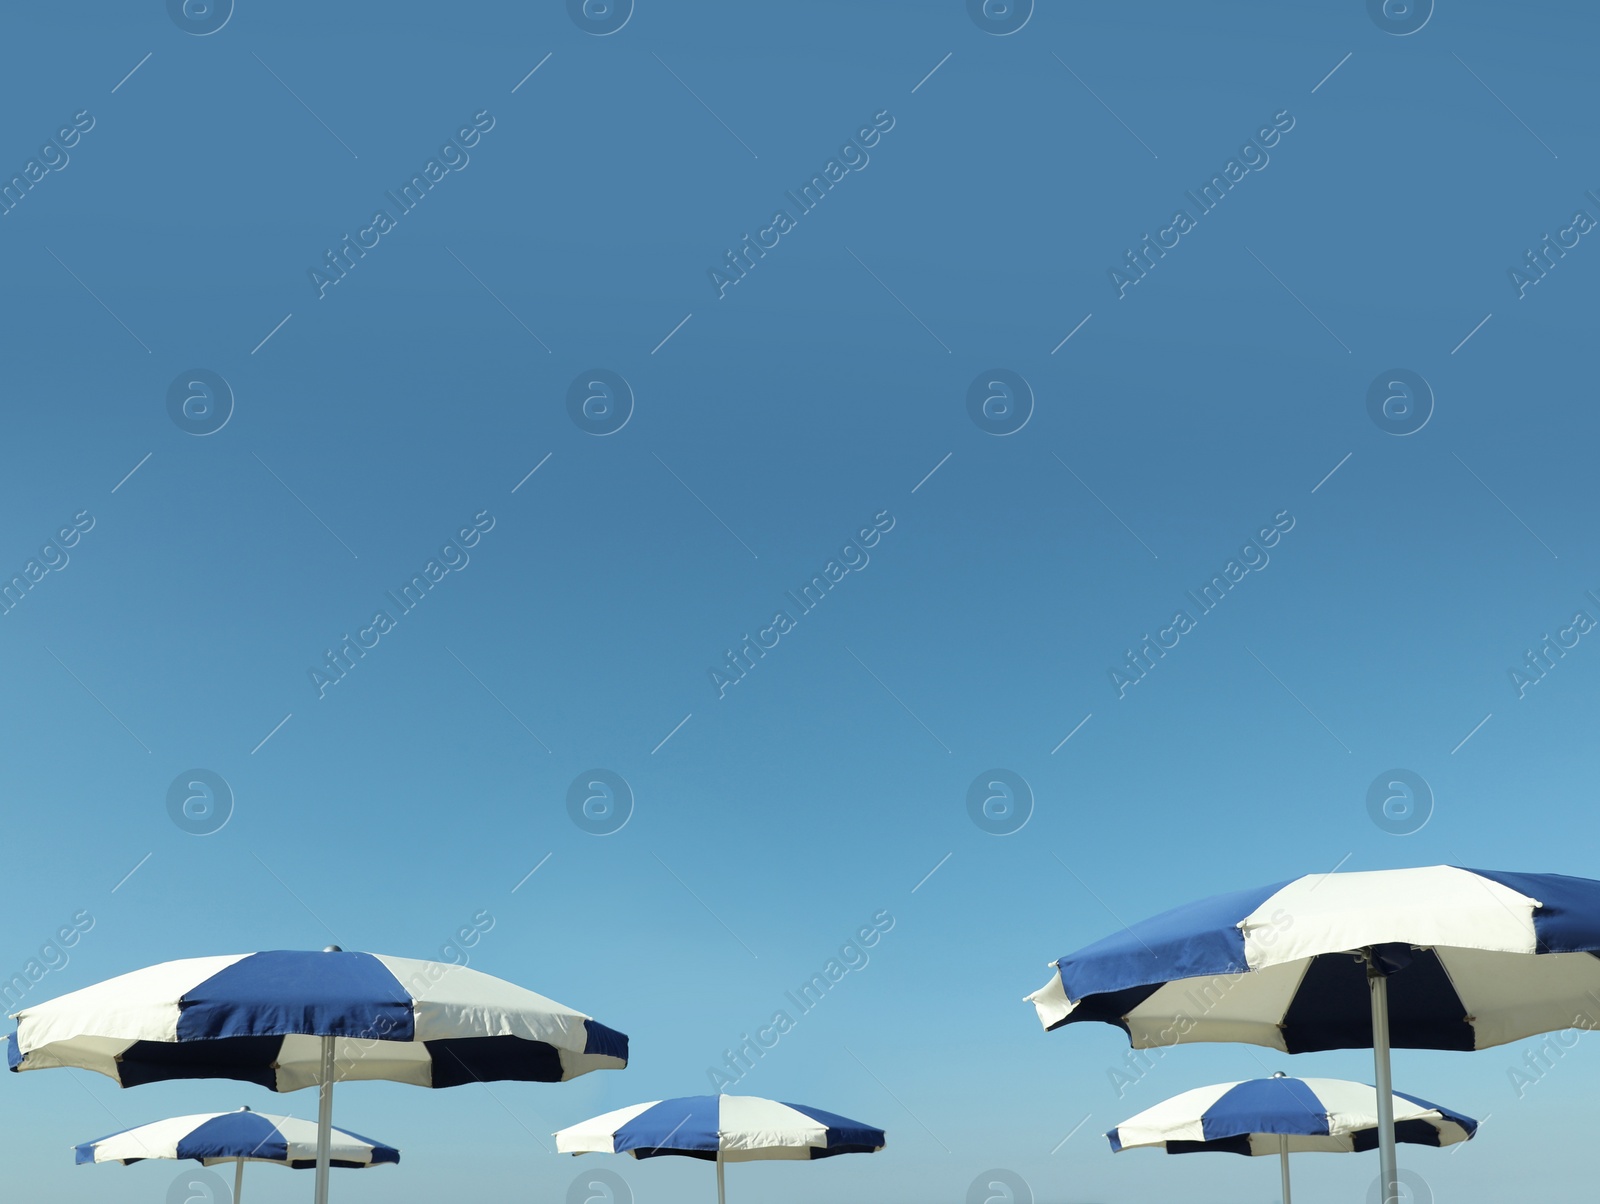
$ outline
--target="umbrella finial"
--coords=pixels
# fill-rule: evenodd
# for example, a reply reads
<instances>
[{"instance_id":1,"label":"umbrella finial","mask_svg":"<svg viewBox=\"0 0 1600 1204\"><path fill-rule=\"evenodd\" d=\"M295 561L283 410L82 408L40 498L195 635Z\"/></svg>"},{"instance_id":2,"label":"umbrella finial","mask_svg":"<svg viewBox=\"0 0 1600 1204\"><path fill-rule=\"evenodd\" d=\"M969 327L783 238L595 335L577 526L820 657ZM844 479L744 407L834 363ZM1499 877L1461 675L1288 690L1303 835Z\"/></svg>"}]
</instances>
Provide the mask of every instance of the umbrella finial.
<instances>
[{"instance_id":1,"label":"umbrella finial","mask_svg":"<svg viewBox=\"0 0 1600 1204\"><path fill-rule=\"evenodd\" d=\"M331 945L324 947L323 952L343 952L342 948L336 945Z\"/></svg>"},{"instance_id":2,"label":"umbrella finial","mask_svg":"<svg viewBox=\"0 0 1600 1204\"><path fill-rule=\"evenodd\" d=\"M239 1111L244 1112L251 1112L250 1106L246 1105L240 1107Z\"/></svg>"},{"instance_id":3,"label":"umbrella finial","mask_svg":"<svg viewBox=\"0 0 1600 1204\"><path fill-rule=\"evenodd\" d=\"M1276 1079L1281 1079L1287 1077L1284 1072L1278 1071L1273 1073L1272 1077Z\"/></svg>"}]
</instances>

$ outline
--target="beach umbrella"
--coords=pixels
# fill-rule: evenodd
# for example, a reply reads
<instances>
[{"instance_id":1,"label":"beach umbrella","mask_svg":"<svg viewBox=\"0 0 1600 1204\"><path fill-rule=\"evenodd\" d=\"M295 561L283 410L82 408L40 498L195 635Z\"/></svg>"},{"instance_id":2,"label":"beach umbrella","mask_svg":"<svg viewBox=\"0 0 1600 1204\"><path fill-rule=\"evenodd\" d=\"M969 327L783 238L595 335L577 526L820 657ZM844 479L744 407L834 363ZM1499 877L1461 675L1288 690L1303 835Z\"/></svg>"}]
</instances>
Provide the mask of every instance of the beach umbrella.
<instances>
[{"instance_id":1,"label":"beach umbrella","mask_svg":"<svg viewBox=\"0 0 1600 1204\"><path fill-rule=\"evenodd\" d=\"M297 1169L316 1167L318 1126L312 1122L291 1117L257 1113L246 1107L232 1112L180 1116L135 1127L75 1146L77 1164L117 1162L127 1165L149 1158L192 1159L208 1167L234 1162L235 1174L232 1204L239 1204L244 1166L247 1161L272 1163ZM330 1133L330 1165L337 1167L369 1167L400 1162L398 1149L335 1127Z\"/></svg>"},{"instance_id":2,"label":"beach umbrella","mask_svg":"<svg viewBox=\"0 0 1600 1204\"><path fill-rule=\"evenodd\" d=\"M1279 1155L1284 1204L1291 1204L1288 1154L1304 1152L1359 1152L1375 1149L1378 1143L1378 1092L1369 1085L1335 1079L1287 1077L1280 1073L1268 1078L1206 1086L1176 1095L1122 1122L1107 1135L1114 1153L1133 1148L1161 1147L1169 1154L1215 1151L1254 1156ZM1397 1141L1442 1147L1470 1139L1477 1131L1478 1121L1413 1096L1394 1092L1391 1103Z\"/></svg>"},{"instance_id":3,"label":"beach umbrella","mask_svg":"<svg viewBox=\"0 0 1600 1204\"><path fill-rule=\"evenodd\" d=\"M716 1161L719 1204L724 1204L724 1163L765 1160L811 1160L849 1153L872 1153L885 1147L885 1131L813 1107L748 1096L703 1095L637 1104L610 1112L554 1133L558 1152L578 1154L590 1152L625 1153L637 1158L676 1155Z\"/></svg>"},{"instance_id":4,"label":"beach umbrella","mask_svg":"<svg viewBox=\"0 0 1600 1204\"><path fill-rule=\"evenodd\" d=\"M226 1078L255 1083L276 1092L319 1087L316 1204L326 1204L333 1084L342 1079L389 1080L436 1088L499 1080L554 1082L628 1064L626 1036L541 995L467 967L329 948L321 952L279 951L177 960L132 972L13 1013L18 1029L11 1035L7 1061L13 1072L69 1066L103 1073L123 1086L186 1078Z\"/></svg>"},{"instance_id":5,"label":"beach umbrella","mask_svg":"<svg viewBox=\"0 0 1600 1204\"><path fill-rule=\"evenodd\" d=\"M1379 1113L1381 1199L1390 1201L1396 1192L1390 1047L1470 1050L1487 1048L1549 1031L1600 1023L1600 881L1561 876L1437 867L1319 874L1200 901L1155 916L1053 963L1052 980L1029 997L1047 1030L1086 1020L1121 1026L1136 1049L1193 1041L1234 1041L1258 1044L1291 1053L1344 1048L1373 1048Z\"/></svg>"}]
</instances>

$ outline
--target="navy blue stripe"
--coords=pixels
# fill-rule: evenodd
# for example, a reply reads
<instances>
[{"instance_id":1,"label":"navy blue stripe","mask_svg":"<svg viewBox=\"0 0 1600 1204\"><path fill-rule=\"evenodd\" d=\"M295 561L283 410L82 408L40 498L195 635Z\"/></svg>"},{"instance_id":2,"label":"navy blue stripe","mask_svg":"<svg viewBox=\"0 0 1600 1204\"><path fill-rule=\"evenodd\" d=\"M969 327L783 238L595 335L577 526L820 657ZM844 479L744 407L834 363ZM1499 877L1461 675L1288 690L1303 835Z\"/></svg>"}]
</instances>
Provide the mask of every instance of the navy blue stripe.
<instances>
[{"instance_id":1,"label":"navy blue stripe","mask_svg":"<svg viewBox=\"0 0 1600 1204\"><path fill-rule=\"evenodd\" d=\"M701 1095L660 1101L619 1126L612 1135L615 1152L633 1152L636 1157L652 1157L667 1153L714 1157L719 1144L721 1096Z\"/></svg>"},{"instance_id":2,"label":"navy blue stripe","mask_svg":"<svg viewBox=\"0 0 1600 1204\"><path fill-rule=\"evenodd\" d=\"M1203 1152L1224 1152L1250 1156L1252 1152L1249 1134L1244 1134L1210 1141L1176 1140L1165 1142L1165 1149L1168 1154L1177 1154Z\"/></svg>"},{"instance_id":3,"label":"navy blue stripe","mask_svg":"<svg viewBox=\"0 0 1600 1204\"><path fill-rule=\"evenodd\" d=\"M1365 966L1353 953L1325 954L1312 960L1283 1018L1282 1030L1288 1053L1299 1053L1338 1049L1371 1049L1370 991ZM1391 1045L1395 1048L1474 1050L1474 1034L1465 1009L1434 950L1409 951L1410 963L1387 976Z\"/></svg>"},{"instance_id":4,"label":"navy blue stripe","mask_svg":"<svg viewBox=\"0 0 1600 1204\"><path fill-rule=\"evenodd\" d=\"M1239 924L1288 883L1278 884L1223 894L1179 907L1142 921L1056 962L1068 997L1074 1001L1131 987L1156 985L1175 979L1243 972L1248 968Z\"/></svg>"},{"instance_id":5,"label":"navy blue stripe","mask_svg":"<svg viewBox=\"0 0 1600 1204\"><path fill-rule=\"evenodd\" d=\"M288 1159L288 1144L274 1123L255 1113L239 1111L216 1116L198 1125L178 1141L176 1149L177 1158L191 1159L255 1157L280 1162Z\"/></svg>"},{"instance_id":6,"label":"navy blue stripe","mask_svg":"<svg viewBox=\"0 0 1600 1204\"><path fill-rule=\"evenodd\" d=\"M885 1131L840 1115L809 1106L781 1101L786 1106L825 1126L827 1144L825 1150L813 1149L812 1158L823 1157L835 1153L872 1151L885 1146Z\"/></svg>"},{"instance_id":7,"label":"navy blue stripe","mask_svg":"<svg viewBox=\"0 0 1600 1204\"><path fill-rule=\"evenodd\" d=\"M177 1079L204 1078L224 1078L256 1084L277 1091L275 1063L282 1044L282 1037L268 1037L235 1037L186 1043L143 1041L134 1043L118 1059L118 1082L125 1087Z\"/></svg>"},{"instance_id":8,"label":"navy blue stripe","mask_svg":"<svg viewBox=\"0 0 1600 1204\"><path fill-rule=\"evenodd\" d=\"M410 1041L415 1035L411 996L382 962L368 953L271 951L251 954L200 983L181 997L177 1034L179 1042L219 1038L296 1034Z\"/></svg>"},{"instance_id":9,"label":"navy blue stripe","mask_svg":"<svg viewBox=\"0 0 1600 1204\"><path fill-rule=\"evenodd\" d=\"M1253 1133L1287 1135L1328 1135L1327 1111L1312 1090L1300 1079L1285 1077L1250 1080L1236 1085L1208 1107L1201 1117L1203 1138L1207 1142Z\"/></svg>"},{"instance_id":10,"label":"navy blue stripe","mask_svg":"<svg viewBox=\"0 0 1600 1204\"><path fill-rule=\"evenodd\" d=\"M548 1044L512 1036L488 1036L428 1041L424 1043L432 1060L432 1087L441 1088L480 1082L507 1080L541 1082L560 1082L564 1078L559 1052Z\"/></svg>"},{"instance_id":11,"label":"navy blue stripe","mask_svg":"<svg viewBox=\"0 0 1600 1204\"><path fill-rule=\"evenodd\" d=\"M628 1059L629 1045L627 1036L592 1019L586 1019L584 1023L586 1031L585 1053L592 1054L606 1055L618 1058L625 1063Z\"/></svg>"}]
</instances>

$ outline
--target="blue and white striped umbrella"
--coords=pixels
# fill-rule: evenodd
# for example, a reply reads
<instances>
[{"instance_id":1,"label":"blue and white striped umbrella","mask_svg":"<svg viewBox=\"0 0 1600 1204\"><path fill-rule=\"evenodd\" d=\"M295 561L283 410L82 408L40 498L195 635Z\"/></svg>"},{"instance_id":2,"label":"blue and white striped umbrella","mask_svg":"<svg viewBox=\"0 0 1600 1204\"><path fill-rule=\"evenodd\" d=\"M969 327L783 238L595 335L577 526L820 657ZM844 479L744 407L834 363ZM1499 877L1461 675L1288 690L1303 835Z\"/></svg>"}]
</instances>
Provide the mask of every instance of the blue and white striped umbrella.
<instances>
[{"instance_id":1,"label":"blue and white striped umbrella","mask_svg":"<svg viewBox=\"0 0 1600 1204\"><path fill-rule=\"evenodd\" d=\"M320 1087L319 1126L325 1135L331 1130L331 1085L343 1079L389 1080L436 1088L493 1080L558 1082L598 1069L626 1067L627 1036L540 995L465 966L331 949L321 952L277 951L172 961L123 975L16 1012L7 1058L12 1071L74 1066L104 1074L124 1086L181 1078L232 1078L283 1091ZM319 1159L316 1199L326 1204L327 1160Z\"/></svg>"},{"instance_id":2,"label":"blue and white striped umbrella","mask_svg":"<svg viewBox=\"0 0 1600 1204\"><path fill-rule=\"evenodd\" d=\"M1215 1151L1255 1156L1280 1155L1284 1204L1290 1204L1289 1154L1304 1152L1359 1152L1377 1149L1379 1129L1378 1093L1372 1086L1343 1080L1278 1076L1269 1078L1219 1084L1184 1092L1127 1119L1107 1134L1112 1150L1157 1147L1170 1154ZM1411 1095L1393 1093L1392 1104L1397 1141L1440 1147L1468 1140L1477 1132L1478 1121Z\"/></svg>"},{"instance_id":3,"label":"blue and white striped umbrella","mask_svg":"<svg viewBox=\"0 0 1600 1204\"><path fill-rule=\"evenodd\" d=\"M848 1153L872 1153L885 1147L884 1131L818 1108L748 1096L703 1095L637 1104L610 1112L554 1133L558 1151L576 1154L591 1152L625 1153L637 1158L678 1155L716 1161L719 1204L724 1198L723 1163L762 1160L813 1160Z\"/></svg>"},{"instance_id":4,"label":"blue and white striped umbrella","mask_svg":"<svg viewBox=\"0 0 1600 1204\"><path fill-rule=\"evenodd\" d=\"M1388 1110L1390 1047L1474 1050L1573 1026L1576 1018L1600 1016L1600 882L1563 876L1436 867L1312 875L1261 888L1214 897L1155 916L1053 963L1052 981L1029 997L1047 1030L1091 1019L1121 1026L1137 1049L1195 1041L1241 1041L1294 1053L1339 1048L1374 1048L1380 1116ZM1392 1123L1379 1123L1386 1199L1394 1190Z\"/></svg>"},{"instance_id":5,"label":"blue and white striped umbrella","mask_svg":"<svg viewBox=\"0 0 1600 1204\"><path fill-rule=\"evenodd\" d=\"M316 1166L317 1123L292 1117L259 1113L243 1108L232 1112L179 1116L125 1130L74 1147L78 1164L116 1162L126 1165L146 1159L191 1159L210 1167L233 1162L236 1167L232 1204L240 1202L244 1162L265 1162L304 1170ZM396 1148L335 1127L331 1132L330 1166L357 1168L399 1163L400 1154Z\"/></svg>"}]
</instances>

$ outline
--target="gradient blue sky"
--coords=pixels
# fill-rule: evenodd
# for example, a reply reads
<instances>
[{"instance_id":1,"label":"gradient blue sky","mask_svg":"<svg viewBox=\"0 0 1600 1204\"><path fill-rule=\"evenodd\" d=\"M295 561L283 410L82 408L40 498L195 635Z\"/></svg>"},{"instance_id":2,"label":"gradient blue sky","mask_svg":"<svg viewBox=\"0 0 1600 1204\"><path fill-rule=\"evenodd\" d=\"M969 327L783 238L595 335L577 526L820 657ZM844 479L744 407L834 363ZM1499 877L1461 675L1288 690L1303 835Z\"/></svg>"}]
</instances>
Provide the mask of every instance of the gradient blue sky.
<instances>
[{"instance_id":1,"label":"gradient blue sky","mask_svg":"<svg viewBox=\"0 0 1600 1204\"><path fill-rule=\"evenodd\" d=\"M0 447L0 576L17 574L80 511L95 525L0 621L0 742L8 774L3 972L16 972L80 909L96 921L29 1003L169 957L329 944L427 958L484 909L495 919L470 962L589 1012L633 1038L631 1068L556 1086L341 1088L336 1120L403 1148L401 1169L337 1176L335 1199L562 1198L579 1172L616 1172L639 1204L707 1198L704 1164L557 1158L534 1139L608 1107L709 1089L708 1072L880 910L895 927L738 1085L885 1126L890 1147L875 1157L731 1169L734 1199L955 1200L990 1167L1021 1175L1038 1202L1274 1199L1270 1163L1109 1153L1099 1132L1180 1089L1273 1071L1367 1078L1368 1054L1283 1057L1242 1045L1174 1049L1120 1099L1108 1078L1127 1045L1110 1027L1043 1034L1023 999L1051 959L1170 904L1312 871L1449 863L1600 876L1592 819L1600 632L1583 640L1520 698L1507 672L1600 590L1593 492L1592 321L1600 232L1584 238L1520 299L1507 271L1581 207L1599 220L1592 8L1441 1L1420 31L1398 37L1363 5L1042 6L1018 32L997 37L958 0L763 6L642 0L619 32L595 37L561 6L239 3L220 31L195 37L156 0L110 7L13 6L0 16L0 172L15 174L84 109L95 124L0 222L8 435ZM1596 1048L1582 1041L1519 1100L1507 1075L1525 1050L1395 1056L1396 1085L1490 1120L1468 1149L1401 1151L1441 1202L1587 1185ZM314 1113L314 1098L206 1081L121 1091L97 1076L59 1071L0 1083L10 1195L60 1201L163 1199L177 1167L74 1168L72 1143L168 1114L238 1106ZM494 128L320 300L307 271L484 109ZM483 510L494 529L321 699L308 672ZM1123 698L1109 672L1283 510L1294 529ZM1108 271L1282 112L1294 128L1120 300ZM722 698L708 672L883 510L894 528ZM894 128L722 298L707 273L883 111ZM196 836L168 817L168 784L195 766L223 776L236 800L222 830ZM569 818L568 785L596 766L623 776L635 799L627 827L598 837ZM1397 438L1368 415L1368 385L1398 367L1427 379L1435 404L1426 427ZM994 767L1022 776L1035 799L1026 827L998 837L969 818L968 785ZM1035 399L1027 425L999 438L968 416L967 387L998 367L1024 377ZM568 416L568 385L598 366L630 382L631 420L600 438ZM1434 796L1425 827L1397 835L1368 815L1368 785L1394 767L1422 775ZM228 425L199 438L168 417L168 385L202 367L234 393ZM1375 1158L1317 1159L1297 1186L1311 1204L1365 1192ZM310 1177L260 1171L256 1200L303 1199Z\"/></svg>"}]
</instances>

